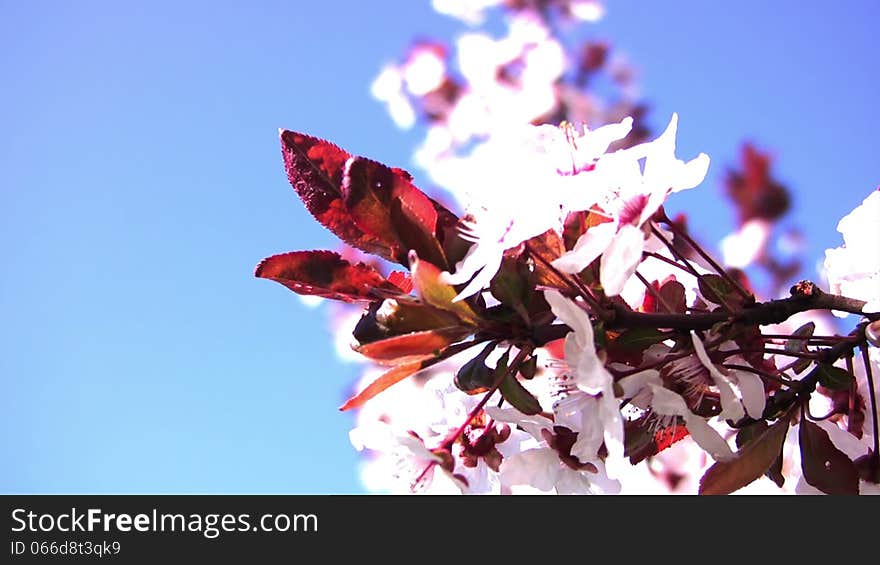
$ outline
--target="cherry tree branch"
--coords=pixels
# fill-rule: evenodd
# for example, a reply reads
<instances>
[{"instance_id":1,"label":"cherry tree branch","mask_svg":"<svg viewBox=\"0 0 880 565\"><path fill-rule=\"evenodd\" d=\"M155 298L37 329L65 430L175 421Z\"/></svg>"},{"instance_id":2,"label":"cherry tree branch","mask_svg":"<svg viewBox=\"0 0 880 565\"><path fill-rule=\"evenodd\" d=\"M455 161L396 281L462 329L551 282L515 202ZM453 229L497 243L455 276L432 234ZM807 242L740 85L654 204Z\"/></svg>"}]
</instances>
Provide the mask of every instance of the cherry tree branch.
<instances>
[{"instance_id":1,"label":"cherry tree branch","mask_svg":"<svg viewBox=\"0 0 880 565\"><path fill-rule=\"evenodd\" d=\"M835 310L862 315L872 320L880 318L880 314L867 314L862 312L865 301L823 292L813 282L803 281L792 287L790 297L747 306L735 313L720 311L702 313L680 314L648 313L631 311L617 305L613 307L615 314L612 320L608 323L608 327L631 328L647 327L686 330L706 330L720 322L728 321L738 323L764 325L782 323L795 314L812 310Z\"/></svg>"},{"instance_id":2,"label":"cherry tree branch","mask_svg":"<svg viewBox=\"0 0 880 565\"><path fill-rule=\"evenodd\" d=\"M865 301L824 292L813 283L808 281L801 281L791 288L791 297L778 299L747 306L736 312L719 311L707 312L695 312L683 314L637 312L617 304L612 304L606 312L605 321L606 327L616 329L649 328L686 331L711 329L715 324L722 322L741 323L749 325L768 325L782 323L795 314L812 310L836 310L860 315L870 320L880 319L880 313L862 313ZM536 345L542 345L565 336L570 330L566 325L553 325L535 329L534 336Z\"/></svg>"}]
</instances>

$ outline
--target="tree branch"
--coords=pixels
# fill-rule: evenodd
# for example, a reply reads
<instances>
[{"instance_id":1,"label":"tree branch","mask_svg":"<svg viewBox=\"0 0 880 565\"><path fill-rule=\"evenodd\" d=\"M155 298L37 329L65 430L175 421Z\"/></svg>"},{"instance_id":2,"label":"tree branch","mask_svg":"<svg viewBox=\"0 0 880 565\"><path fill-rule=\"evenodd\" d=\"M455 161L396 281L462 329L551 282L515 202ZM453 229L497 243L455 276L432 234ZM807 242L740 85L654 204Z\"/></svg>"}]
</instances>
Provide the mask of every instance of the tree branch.
<instances>
[{"instance_id":1,"label":"tree branch","mask_svg":"<svg viewBox=\"0 0 880 565\"><path fill-rule=\"evenodd\" d=\"M808 281L802 281L790 288L791 297L773 300L748 306L737 312L716 311L681 314L636 312L618 304L612 304L606 312L606 327L613 329L647 328L680 330L685 331L710 329L717 323L726 321L754 325L768 325L782 323L795 314L812 310L836 310L860 315L872 321L880 319L880 313L862 313L865 301L824 292L813 283ZM551 341L565 337L570 330L567 326L558 324L534 329L533 341L538 347Z\"/></svg>"},{"instance_id":2,"label":"tree branch","mask_svg":"<svg viewBox=\"0 0 880 565\"><path fill-rule=\"evenodd\" d=\"M741 311L733 313L718 311L704 313L672 314L635 312L618 305L613 306L615 316L608 322L608 327L617 328L665 328L683 330L705 330L720 322L727 321L738 323L765 325L775 324L783 322L795 314L811 310L837 310L862 315L871 320L880 319L880 314L866 314L861 311L867 302L824 292L813 283L808 281L801 281L791 288L791 294L789 298L773 300L744 307Z\"/></svg>"}]
</instances>

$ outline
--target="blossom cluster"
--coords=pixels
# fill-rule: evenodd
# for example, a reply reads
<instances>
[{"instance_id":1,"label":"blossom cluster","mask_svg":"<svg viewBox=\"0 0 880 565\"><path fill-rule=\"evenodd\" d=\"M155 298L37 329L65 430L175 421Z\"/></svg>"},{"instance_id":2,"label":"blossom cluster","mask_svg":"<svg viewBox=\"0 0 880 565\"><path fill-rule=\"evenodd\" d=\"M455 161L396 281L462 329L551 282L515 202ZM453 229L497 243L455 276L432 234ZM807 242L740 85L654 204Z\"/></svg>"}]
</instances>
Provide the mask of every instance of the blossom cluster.
<instances>
[{"instance_id":1,"label":"blossom cluster","mask_svg":"<svg viewBox=\"0 0 880 565\"><path fill-rule=\"evenodd\" d=\"M641 464L687 436L713 463L700 478L699 491L713 493L738 491L764 475L780 486L798 473L784 475L786 438L796 428L803 481L822 492L869 492L877 482L875 353L867 352L880 318L869 301L826 293L807 281L794 285L791 299L761 303L707 256L662 210L668 195L701 183L708 163L703 155L686 162L674 156L675 116L668 129L653 141L609 152L609 141L626 134L627 121L577 133L566 127L551 135L544 126L531 126L534 137L530 182L549 187L551 206L524 204L533 214L524 228L515 227L521 215L494 217L490 208L460 218L416 188L407 172L349 154L327 141L283 130L281 139L290 181L314 217L350 245L408 269L385 274L367 263L354 263L331 251L292 252L264 259L256 273L302 294L367 305L353 332L355 351L385 367L350 398L342 409L361 409L350 439L393 479L413 492L506 492L620 493L630 464ZM812 320L785 335L763 334L760 327L818 308L855 313L865 320L848 336L818 335ZM682 236L713 268L707 269L679 254L672 240ZM873 217L872 198L852 214ZM835 262L840 253L829 255L829 270L847 269ZM408 391L405 401L391 400L392 391ZM861 366L853 363L855 349L864 351Z\"/></svg>"},{"instance_id":2,"label":"blossom cluster","mask_svg":"<svg viewBox=\"0 0 880 565\"><path fill-rule=\"evenodd\" d=\"M558 23L595 20L603 11L597 2L569 0L436 0L435 8L475 25L492 6L504 5L511 13L505 38L470 32L458 41L457 71L442 44L422 42L413 47L402 64L386 66L372 87L402 128L423 119L428 131L415 159L433 181L456 197L461 216L416 188L410 173L350 154L327 141L297 132L281 131L282 149L289 180L311 214L347 245L345 252L299 251L266 258L255 272L304 296L330 299L346 306L350 351L371 363L342 409L356 413L350 443L364 454L362 474L366 488L380 492L495 494L539 493L782 492L870 493L878 491L877 401L880 262L874 237L880 224L880 192L875 192L838 225L845 244L825 254L830 293L805 280L792 287L788 298L760 302L740 269L760 258L780 282L793 272L764 253L771 225L784 211L785 189L770 179L767 161L750 149L743 155L748 174L728 176L728 190L740 212L740 231L722 243L727 269L714 260L663 207L669 197L702 184L711 161L704 153L685 160L676 156L677 114L653 140L641 123L645 109L631 97L631 73L607 65L608 46L587 41L574 61L557 35ZM609 106L587 85L608 68L621 95ZM838 335L836 325L820 313L831 311L860 317L850 334Z\"/></svg>"}]
</instances>

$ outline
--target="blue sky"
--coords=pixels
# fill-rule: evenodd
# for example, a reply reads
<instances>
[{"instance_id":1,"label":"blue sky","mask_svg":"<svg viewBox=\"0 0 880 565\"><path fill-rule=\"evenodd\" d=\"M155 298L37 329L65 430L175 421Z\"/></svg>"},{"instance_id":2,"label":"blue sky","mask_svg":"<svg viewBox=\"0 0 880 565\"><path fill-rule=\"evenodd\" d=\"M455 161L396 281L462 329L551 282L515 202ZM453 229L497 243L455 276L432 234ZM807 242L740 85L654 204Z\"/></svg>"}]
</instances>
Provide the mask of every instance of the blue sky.
<instances>
[{"instance_id":1,"label":"blue sky","mask_svg":"<svg viewBox=\"0 0 880 565\"><path fill-rule=\"evenodd\" d=\"M412 170L411 153L420 132L399 132L367 91L374 74L418 36L450 38L465 28L431 10L428 0L400 2L7 2L0 0L0 175L0 348L1 492L360 493L356 453L346 440L352 418L336 411L358 369L336 359L325 310L308 309L284 287L252 278L253 267L263 257L288 250L336 247L334 237L312 221L289 187L281 163L276 130L281 126L328 138L352 152ZM679 155L688 159L703 150L714 160L705 185L677 196L670 207L689 211L694 232L714 243L734 225L717 181L725 166L735 162L740 141L750 139L777 155L776 175L797 192L791 221L805 229L809 245L807 277L825 248L840 244L835 223L880 183L878 147L880 85L873 23L880 19L877 2L626 2L609 2L607 18L589 33L612 41L637 67L655 128L663 127L674 110L680 114Z\"/></svg>"}]
</instances>

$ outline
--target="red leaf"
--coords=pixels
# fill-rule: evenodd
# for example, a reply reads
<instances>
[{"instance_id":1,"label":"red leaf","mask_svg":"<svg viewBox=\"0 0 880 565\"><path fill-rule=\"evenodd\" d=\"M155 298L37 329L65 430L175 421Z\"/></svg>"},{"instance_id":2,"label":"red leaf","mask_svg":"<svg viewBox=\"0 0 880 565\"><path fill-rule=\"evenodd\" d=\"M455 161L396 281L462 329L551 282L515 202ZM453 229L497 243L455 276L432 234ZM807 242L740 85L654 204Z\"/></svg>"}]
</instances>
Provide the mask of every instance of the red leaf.
<instances>
[{"instance_id":1,"label":"red leaf","mask_svg":"<svg viewBox=\"0 0 880 565\"><path fill-rule=\"evenodd\" d=\"M314 295L347 302L367 301L403 294L402 290L387 280L377 271L371 267L362 263L353 265L332 251L298 251L273 256L265 259L256 267L255 276L275 281L295 292L304 295Z\"/></svg>"},{"instance_id":2,"label":"red leaf","mask_svg":"<svg viewBox=\"0 0 880 565\"><path fill-rule=\"evenodd\" d=\"M469 331L459 327L454 327L425 331L419 331L392 337L354 347L355 351L377 362L398 364L437 356L445 347L469 335Z\"/></svg>"},{"instance_id":3,"label":"red leaf","mask_svg":"<svg viewBox=\"0 0 880 565\"><path fill-rule=\"evenodd\" d=\"M859 494L859 475L855 463L834 445L828 436L827 432L813 422L803 419L800 424L799 442L801 450L801 460L804 479L811 485L828 494L836 495Z\"/></svg>"},{"instance_id":4,"label":"red leaf","mask_svg":"<svg viewBox=\"0 0 880 565\"><path fill-rule=\"evenodd\" d=\"M563 241L555 231L552 229L530 239L526 242L531 252L538 255L548 262L551 262L566 252ZM562 289L567 287L567 281L563 280L555 271L550 269L543 261L536 260L534 266L535 284Z\"/></svg>"},{"instance_id":5,"label":"red leaf","mask_svg":"<svg viewBox=\"0 0 880 565\"><path fill-rule=\"evenodd\" d=\"M699 494L706 495L716 495L729 494L746 486L764 475L774 464L778 458L788 430L790 421L790 415L784 415L775 423L752 439L741 449L737 451L733 459L717 462L709 468L700 480Z\"/></svg>"},{"instance_id":6,"label":"red leaf","mask_svg":"<svg viewBox=\"0 0 880 565\"><path fill-rule=\"evenodd\" d=\"M281 131L282 151L289 180L309 210L317 220L348 244L406 266L408 250L414 249L422 256L445 268L447 263L440 239L438 227L454 224L457 219L454 215L422 192L412 184L410 175L401 169L392 168L362 157L354 157L332 143L299 133Z\"/></svg>"},{"instance_id":7,"label":"red leaf","mask_svg":"<svg viewBox=\"0 0 880 565\"><path fill-rule=\"evenodd\" d=\"M564 347L565 339L558 339L552 341L545 344L544 347L547 351L550 358L560 360L564 359L565 356L564 351Z\"/></svg>"},{"instance_id":8,"label":"red leaf","mask_svg":"<svg viewBox=\"0 0 880 565\"><path fill-rule=\"evenodd\" d=\"M649 423L647 415L634 420L627 420L624 427L625 437L625 456L629 458L631 464L635 465L648 458L654 456L690 434L682 422L678 421L666 427L657 429L654 424Z\"/></svg>"},{"instance_id":9,"label":"red leaf","mask_svg":"<svg viewBox=\"0 0 880 565\"><path fill-rule=\"evenodd\" d=\"M303 134L282 129L281 134L282 153L289 181L311 214L323 225L345 242L364 251L388 258L394 255L392 244L362 230L352 219L342 200L341 187L345 163L351 155L330 142Z\"/></svg>"},{"instance_id":10,"label":"red leaf","mask_svg":"<svg viewBox=\"0 0 880 565\"><path fill-rule=\"evenodd\" d=\"M445 255L437 236L438 211L437 204L412 184L410 174L400 168L390 168L369 159L356 157L348 161L343 179L342 192L346 207L350 210L353 220L368 233L383 234L398 241L398 262L405 264L408 251L414 249L422 257L443 268L447 267Z\"/></svg>"},{"instance_id":11,"label":"red leaf","mask_svg":"<svg viewBox=\"0 0 880 565\"><path fill-rule=\"evenodd\" d=\"M404 293L409 294L413 291L413 282L411 277L404 271L392 271L387 278L389 282L400 288Z\"/></svg>"},{"instance_id":12,"label":"red leaf","mask_svg":"<svg viewBox=\"0 0 880 565\"><path fill-rule=\"evenodd\" d=\"M657 454L689 435L687 428L683 425L678 425L659 430L654 434L654 441L656 445Z\"/></svg>"},{"instance_id":13,"label":"red leaf","mask_svg":"<svg viewBox=\"0 0 880 565\"><path fill-rule=\"evenodd\" d=\"M749 144L745 144L741 149L740 170L728 170L724 183L728 195L733 201L739 213L740 226L751 218L765 218L772 221L777 219L786 213L790 207L790 191L771 175L771 159L769 154L760 150Z\"/></svg>"},{"instance_id":14,"label":"red leaf","mask_svg":"<svg viewBox=\"0 0 880 565\"><path fill-rule=\"evenodd\" d=\"M672 277L672 280L668 280L659 288L659 294L663 301L658 304L658 311L673 313L684 314L686 310L686 299L684 286Z\"/></svg>"},{"instance_id":15,"label":"red leaf","mask_svg":"<svg viewBox=\"0 0 880 565\"><path fill-rule=\"evenodd\" d=\"M382 375L364 389L347 400L340 408L341 412L347 410L360 407L372 398L398 382L412 375L429 364L431 360L426 361L418 361L402 364L395 367Z\"/></svg>"}]
</instances>

